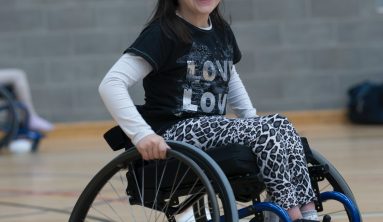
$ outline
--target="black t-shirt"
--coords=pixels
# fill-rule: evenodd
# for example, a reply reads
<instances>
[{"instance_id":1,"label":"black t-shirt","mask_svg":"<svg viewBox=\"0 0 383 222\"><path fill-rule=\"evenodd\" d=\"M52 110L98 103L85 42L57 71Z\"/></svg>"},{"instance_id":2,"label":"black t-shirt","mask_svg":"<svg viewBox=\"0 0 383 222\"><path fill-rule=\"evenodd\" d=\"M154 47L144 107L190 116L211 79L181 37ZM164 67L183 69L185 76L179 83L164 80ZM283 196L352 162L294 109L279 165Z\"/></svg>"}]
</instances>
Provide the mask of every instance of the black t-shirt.
<instances>
[{"instance_id":1,"label":"black t-shirt","mask_svg":"<svg viewBox=\"0 0 383 222\"><path fill-rule=\"evenodd\" d=\"M179 40L174 36L170 37L161 29L160 22L156 21L152 23L144 29L136 40L124 53L132 53L142 57L152 65L153 71L143 79L143 85L145 92L145 104L137 107L143 117L153 129L157 131L163 129L180 120L205 115L223 115L226 111L226 103L228 91L228 84L231 75L232 65L238 62L241 58L241 54L239 50L233 33L229 26L224 29L215 28L214 23L212 30L206 30L200 29L194 26L182 19L178 18L183 21L189 30L192 38L192 43L187 44Z\"/></svg>"}]
</instances>

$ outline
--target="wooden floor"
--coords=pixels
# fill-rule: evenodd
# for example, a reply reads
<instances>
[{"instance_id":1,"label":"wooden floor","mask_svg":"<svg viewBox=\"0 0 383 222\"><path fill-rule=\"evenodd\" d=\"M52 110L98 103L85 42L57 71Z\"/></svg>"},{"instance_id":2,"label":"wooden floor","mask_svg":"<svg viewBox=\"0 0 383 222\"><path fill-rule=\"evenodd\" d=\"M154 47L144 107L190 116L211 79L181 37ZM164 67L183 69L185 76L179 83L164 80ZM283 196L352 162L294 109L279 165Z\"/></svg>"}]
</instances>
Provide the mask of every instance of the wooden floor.
<instances>
[{"instance_id":1,"label":"wooden floor","mask_svg":"<svg viewBox=\"0 0 383 222\"><path fill-rule=\"evenodd\" d=\"M83 123L70 126L57 126L57 130L49 135L43 140L38 153L18 155L1 152L0 157L0 221L9 222L33 221L38 222L67 221L72 208L78 196L91 177L105 164L118 154L112 152L102 138L102 133L113 123L97 123L87 124ZM297 122L296 126L300 134L309 138L311 145L327 157L338 169L348 182L356 197L365 222L374 222L383 221L383 126L355 126L343 123L332 124L326 123L313 123L304 121L303 123Z\"/></svg>"}]
</instances>

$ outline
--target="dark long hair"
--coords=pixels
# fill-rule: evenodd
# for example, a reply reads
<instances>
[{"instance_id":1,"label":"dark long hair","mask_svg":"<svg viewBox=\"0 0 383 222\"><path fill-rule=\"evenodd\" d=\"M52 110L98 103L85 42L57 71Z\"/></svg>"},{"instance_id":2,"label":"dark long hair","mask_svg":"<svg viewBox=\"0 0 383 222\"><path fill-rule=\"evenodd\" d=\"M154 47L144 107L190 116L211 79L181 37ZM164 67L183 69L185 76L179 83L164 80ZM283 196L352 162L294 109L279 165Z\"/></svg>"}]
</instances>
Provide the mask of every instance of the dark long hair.
<instances>
[{"instance_id":1,"label":"dark long hair","mask_svg":"<svg viewBox=\"0 0 383 222\"><path fill-rule=\"evenodd\" d=\"M179 5L178 0L158 0L155 8L152 15L147 24L148 25L155 21L159 20L162 29L166 35L170 37L174 35L181 40L186 43L191 43L191 35L186 26L176 15L176 11ZM214 9L210 15L210 21L214 24L215 28L219 28L224 29L228 24L223 17L220 11L220 7L221 3Z\"/></svg>"}]
</instances>

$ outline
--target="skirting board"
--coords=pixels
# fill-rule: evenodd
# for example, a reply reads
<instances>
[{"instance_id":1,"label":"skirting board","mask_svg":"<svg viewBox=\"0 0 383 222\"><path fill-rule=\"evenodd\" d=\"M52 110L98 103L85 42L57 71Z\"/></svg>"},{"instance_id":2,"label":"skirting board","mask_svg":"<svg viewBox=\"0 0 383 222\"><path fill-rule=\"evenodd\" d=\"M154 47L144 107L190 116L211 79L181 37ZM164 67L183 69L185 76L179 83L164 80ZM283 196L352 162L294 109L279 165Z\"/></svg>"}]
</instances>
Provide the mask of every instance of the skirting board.
<instances>
[{"instance_id":1,"label":"skirting board","mask_svg":"<svg viewBox=\"0 0 383 222\"><path fill-rule=\"evenodd\" d=\"M345 110L319 110L315 111L309 110L311 111L296 111L280 112L280 114L285 116L295 125L301 125L324 124L344 124L348 122ZM55 130L49 133L49 137L62 137L69 136L67 137L86 136L100 136L110 128L117 124L113 120L108 121L81 122L59 123L55 123ZM267 115L272 113L259 113L259 115ZM228 117L235 117L229 114Z\"/></svg>"}]
</instances>

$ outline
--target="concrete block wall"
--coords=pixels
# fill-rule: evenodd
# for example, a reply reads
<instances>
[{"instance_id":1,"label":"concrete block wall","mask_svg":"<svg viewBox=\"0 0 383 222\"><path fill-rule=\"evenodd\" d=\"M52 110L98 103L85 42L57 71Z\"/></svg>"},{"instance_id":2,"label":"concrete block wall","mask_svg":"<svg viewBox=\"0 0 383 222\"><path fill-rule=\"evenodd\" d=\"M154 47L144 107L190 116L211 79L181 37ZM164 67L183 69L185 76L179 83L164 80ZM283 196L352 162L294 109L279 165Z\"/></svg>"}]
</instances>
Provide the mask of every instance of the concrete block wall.
<instances>
[{"instance_id":1,"label":"concrete block wall","mask_svg":"<svg viewBox=\"0 0 383 222\"><path fill-rule=\"evenodd\" d=\"M364 80L383 81L383 14L377 13L380 0L224 0L225 15L232 20L232 26L243 54L243 59L238 65L238 70L257 109L264 112L277 112L289 110L336 109L345 107L347 103L347 89L354 84ZM103 120L111 118L99 98L97 87L104 75L120 55L122 51L132 43L151 13L156 0L0 0L0 68L17 67L26 71L31 84L33 99L37 110L45 117L56 122ZM143 102L142 87L136 86L131 92L138 104Z\"/></svg>"}]
</instances>

